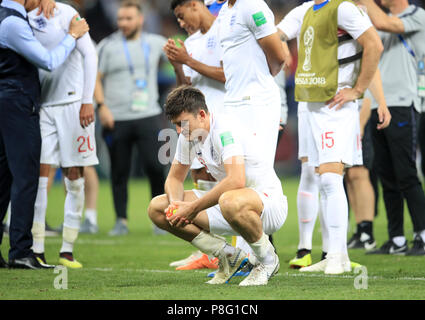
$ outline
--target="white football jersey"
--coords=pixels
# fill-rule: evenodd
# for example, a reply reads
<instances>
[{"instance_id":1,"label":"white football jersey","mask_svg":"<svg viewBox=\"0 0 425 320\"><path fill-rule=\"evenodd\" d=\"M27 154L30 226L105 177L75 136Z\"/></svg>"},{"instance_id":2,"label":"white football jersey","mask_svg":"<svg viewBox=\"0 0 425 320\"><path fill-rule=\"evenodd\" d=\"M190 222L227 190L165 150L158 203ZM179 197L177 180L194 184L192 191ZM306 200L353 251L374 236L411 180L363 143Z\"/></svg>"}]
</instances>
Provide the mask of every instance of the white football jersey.
<instances>
[{"instance_id":1,"label":"white football jersey","mask_svg":"<svg viewBox=\"0 0 425 320\"><path fill-rule=\"evenodd\" d=\"M222 52L218 36L218 27L216 22L214 22L208 31L204 35L199 31L189 37L185 42L185 46L190 56L194 59L206 65L214 67L220 67L222 59ZM193 86L198 89L204 94L209 111L214 112L220 112L223 105L225 90L224 83L205 76L190 68L185 65L184 71L186 76L191 78L192 87Z\"/></svg>"},{"instance_id":2,"label":"white football jersey","mask_svg":"<svg viewBox=\"0 0 425 320\"><path fill-rule=\"evenodd\" d=\"M343 42L338 48L338 59L341 59L353 56L361 51L363 47L355 40L373 25L372 24L367 14L363 12L352 3L348 2L342 2L338 8L338 36L343 35L348 33L353 39ZM289 39L297 38L297 43L299 43L299 38L304 17L309 8L314 5L314 1L308 1L290 11L276 27L286 34ZM338 89L354 86L360 71L361 59L356 61L339 66L338 79Z\"/></svg>"},{"instance_id":3,"label":"white football jersey","mask_svg":"<svg viewBox=\"0 0 425 320\"><path fill-rule=\"evenodd\" d=\"M70 54L64 63L52 72L39 69L39 74L42 90L41 97L42 107L49 106L67 104L82 100L82 103L92 103L95 81L97 74L97 58L95 48L88 33L76 41L76 47ZM54 17L46 19L43 14L37 16L38 9L33 10L28 14L29 22L36 37L44 47L50 50L54 48L61 42L68 32L70 21L77 12L75 9L68 5L58 2ZM82 54L86 54L83 60ZM86 59L90 59L87 61L82 62Z\"/></svg>"},{"instance_id":4,"label":"white football jersey","mask_svg":"<svg viewBox=\"0 0 425 320\"><path fill-rule=\"evenodd\" d=\"M189 142L181 133L178 140L175 158L178 162L186 165L190 165L195 157L204 165L211 174L217 181L221 181L226 177L225 162L236 156L242 156L244 160L246 179L246 187L255 189L259 191L263 190L274 189L281 190L281 183L274 170L273 166L270 166L262 153L258 152L261 141L256 135L248 132L229 117L223 114L211 114L210 121L210 130L203 143L199 141L193 142Z\"/></svg>"},{"instance_id":5,"label":"white football jersey","mask_svg":"<svg viewBox=\"0 0 425 320\"><path fill-rule=\"evenodd\" d=\"M271 10L263 0L238 0L230 9L227 1L223 6L217 18L220 42L223 50L223 65L226 78L226 89L225 102L237 102L249 100L261 100L266 99L271 96L279 96L279 89L270 72L267 60L265 55L257 40L269 36L277 31L274 22L274 16Z\"/></svg>"}]
</instances>

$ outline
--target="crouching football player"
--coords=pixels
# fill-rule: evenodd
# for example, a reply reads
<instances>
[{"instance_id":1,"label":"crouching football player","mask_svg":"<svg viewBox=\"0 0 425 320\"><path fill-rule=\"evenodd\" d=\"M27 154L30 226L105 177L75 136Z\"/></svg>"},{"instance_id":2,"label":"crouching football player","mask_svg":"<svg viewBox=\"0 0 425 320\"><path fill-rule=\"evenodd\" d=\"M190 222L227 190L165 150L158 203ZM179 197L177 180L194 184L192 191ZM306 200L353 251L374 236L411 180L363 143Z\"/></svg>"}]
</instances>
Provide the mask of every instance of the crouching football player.
<instances>
[{"instance_id":1,"label":"crouching football player","mask_svg":"<svg viewBox=\"0 0 425 320\"><path fill-rule=\"evenodd\" d=\"M266 285L271 277L279 271L279 260L267 235L274 233L282 227L287 215L287 200L283 194L281 184L270 161L265 161L256 135L246 132L225 115L209 113L204 96L199 90L189 86L182 86L169 93L165 106L166 115L176 126L179 136L176 154L165 184L165 194L152 199L148 209L149 218L159 227L190 243L203 252L219 258L219 269L213 278L206 283L213 284L224 284L248 262L248 255L240 249L232 247L220 236L231 235L240 235L248 242L255 256L252 260L254 267L249 276L240 283L241 286ZM197 190L185 191L183 184L195 156L203 164L218 182L216 186L208 192Z\"/></svg>"}]
</instances>

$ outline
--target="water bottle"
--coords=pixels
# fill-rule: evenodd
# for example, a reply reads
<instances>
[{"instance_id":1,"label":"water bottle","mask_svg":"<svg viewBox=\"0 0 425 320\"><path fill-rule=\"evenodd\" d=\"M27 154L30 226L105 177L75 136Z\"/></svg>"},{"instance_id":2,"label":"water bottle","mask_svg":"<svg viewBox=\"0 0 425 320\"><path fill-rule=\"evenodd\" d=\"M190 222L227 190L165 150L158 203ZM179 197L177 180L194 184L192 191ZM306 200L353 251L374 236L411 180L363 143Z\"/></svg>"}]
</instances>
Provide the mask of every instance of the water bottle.
<instances>
[{"instance_id":1,"label":"water bottle","mask_svg":"<svg viewBox=\"0 0 425 320\"><path fill-rule=\"evenodd\" d=\"M418 93L420 97L424 98L425 96L425 54L423 54L422 59L419 60L418 65Z\"/></svg>"}]
</instances>

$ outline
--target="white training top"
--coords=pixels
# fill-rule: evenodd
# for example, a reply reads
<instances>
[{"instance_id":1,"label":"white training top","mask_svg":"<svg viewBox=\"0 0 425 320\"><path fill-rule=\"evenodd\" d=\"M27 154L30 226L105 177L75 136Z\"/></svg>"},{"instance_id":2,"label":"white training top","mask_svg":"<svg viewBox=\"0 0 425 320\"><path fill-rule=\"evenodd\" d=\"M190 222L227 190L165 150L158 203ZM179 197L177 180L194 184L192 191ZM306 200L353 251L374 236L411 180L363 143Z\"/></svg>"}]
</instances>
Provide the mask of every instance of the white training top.
<instances>
[{"instance_id":1,"label":"white training top","mask_svg":"<svg viewBox=\"0 0 425 320\"><path fill-rule=\"evenodd\" d=\"M246 187L253 188L259 191L271 189L276 189L281 190L281 183L275 172L273 167L269 165L265 159L263 154L259 153L260 148L255 147L261 142L253 133L249 134L233 120L224 114L216 114L210 113L210 130L203 143L199 141L194 142L190 142L185 138L183 134L180 134L177 145L175 159L180 163L186 165L191 165L195 157L203 164L217 181L221 181L226 177L226 173L224 165L225 161L230 161L231 158L237 156L243 156L244 160L246 179Z\"/></svg>"},{"instance_id":2,"label":"white training top","mask_svg":"<svg viewBox=\"0 0 425 320\"><path fill-rule=\"evenodd\" d=\"M338 48L338 59L346 58L354 55L360 52L363 48L355 40L363 34L367 30L373 26L367 14L350 2L342 2L338 8L338 34L341 35L348 33L353 39L340 44ZM299 38L304 17L308 9L314 5L314 1L308 1L290 11L277 26L290 40L296 38L299 45ZM338 78L338 90L344 88L348 87L352 88L357 80L358 75L360 71L361 60L357 60L353 62L345 64L339 67Z\"/></svg>"},{"instance_id":3,"label":"white training top","mask_svg":"<svg viewBox=\"0 0 425 320\"><path fill-rule=\"evenodd\" d=\"M277 32L274 22L274 16L271 10L263 0L237 0L233 6L229 9L228 2L224 4L217 18L217 22L219 27L219 33L220 43L223 49L223 64L226 81L225 85L226 89L225 102L237 102L254 99L263 101L269 97L273 97L279 94L279 90L270 72L265 54L259 44L257 40L268 36Z\"/></svg>"},{"instance_id":4,"label":"white training top","mask_svg":"<svg viewBox=\"0 0 425 320\"><path fill-rule=\"evenodd\" d=\"M216 22L214 22L208 31L204 35L199 31L195 33L186 39L185 46L190 56L194 59L206 65L214 67L221 67L222 56L222 52L218 36L218 26ZM193 86L201 91L205 95L206 103L211 113L222 109L225 91L224 83L203 75L192 69L186 66L183 69L186 77L190 77Z\"/></svg>"},{"instance_id":5,"label":"white training top","mask_svg":"<svg viewBox=\"0 0 425 320\"><path fill-rule=\"evenodd\" d=\"M49 106L72 103L81 100L82 103L89 104L93 102L93 97L97 73L97 55L95 47L88 33L76 41L76 50L74 49L64 63L52 72L48 72L40 69L39 74L42 89L41 96L42 107ZM75 9L68 5L57 2L54 16L47 20L43 14L37 16L38 9L33 10L28 14L29 22L34 32L35 36L46 49L50 50L56 47L62 40L69 30L69 25L73 16L78 13Z\"/></svg>"}]
</instances>

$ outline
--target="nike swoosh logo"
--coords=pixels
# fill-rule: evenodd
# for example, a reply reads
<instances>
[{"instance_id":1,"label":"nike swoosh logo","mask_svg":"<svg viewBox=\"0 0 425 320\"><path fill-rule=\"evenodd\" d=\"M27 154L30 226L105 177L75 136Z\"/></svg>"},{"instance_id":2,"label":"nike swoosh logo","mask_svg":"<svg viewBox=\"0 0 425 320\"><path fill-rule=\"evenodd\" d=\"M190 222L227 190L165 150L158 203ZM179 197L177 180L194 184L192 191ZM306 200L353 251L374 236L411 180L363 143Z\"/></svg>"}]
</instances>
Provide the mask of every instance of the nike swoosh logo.
<instances>
[{"instance_id":1,"label":"nike swoosh logo","mask_svg":"<svg viewBox=\"0 0 425 320\"><path fill-rule=\"evenodd\" d=\"M404 249L405 251L405 246L402 247L397 249L394 249L394 247L390 247L389 253L392 254L399 253L403 253Z\"/></svg>"},{"instance_id":2,"label":"nike swoosh logo","mask_svg":"<svg viewBox=\"0 0 425 320\"><path fill-rule=\"evenodd\" d=\"M374 242L370 244L366 242L364 245L366 251L367 250L371 250L375 248L376 244L376 242ZM391 247L390 251L392 249Z\"/></svg>"},{"instance_id":3,"label":"nike swoosh logo","mask_svg":"<svg viewBox=\"0 0 425 320\"><path fill-rule=\"evenodd\" d=\"M398 127L402 127L410 123L407 121L404 122L399 122L397 123Z\"/></svg>"}]
</instances>

